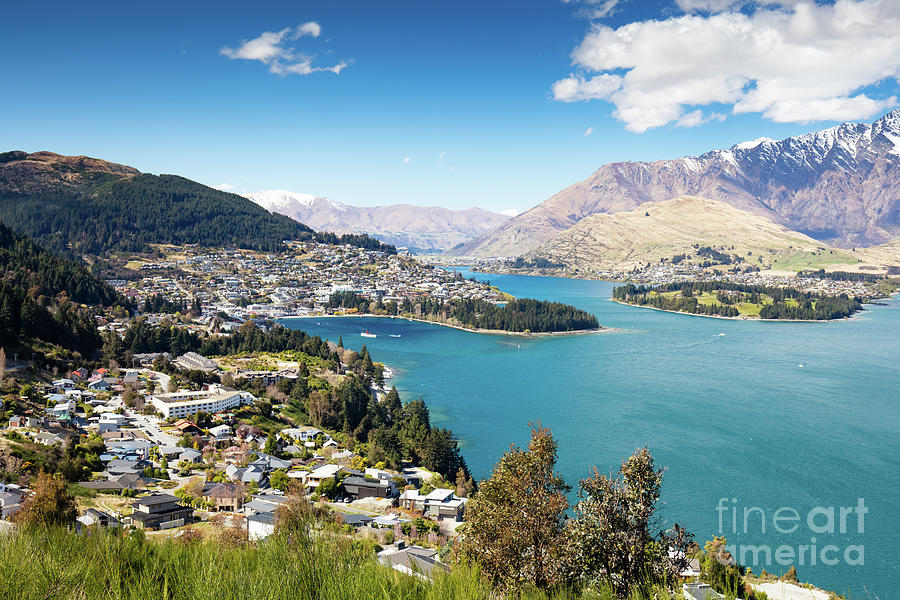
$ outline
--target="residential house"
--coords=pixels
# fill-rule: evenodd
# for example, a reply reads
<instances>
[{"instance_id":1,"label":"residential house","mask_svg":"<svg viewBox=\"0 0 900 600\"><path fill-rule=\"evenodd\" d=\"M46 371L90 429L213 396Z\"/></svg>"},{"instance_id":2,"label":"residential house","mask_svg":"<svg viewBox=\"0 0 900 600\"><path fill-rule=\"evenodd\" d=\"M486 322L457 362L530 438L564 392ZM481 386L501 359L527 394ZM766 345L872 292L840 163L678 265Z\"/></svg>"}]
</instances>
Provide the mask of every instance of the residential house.
<instances>
[{"instance_id":1,"label":"residential house","mask_svg":"<svg viewBox=\"0 0 900 600\"><path fill-rule=\"evenodd\" d=\"M694 583L687 583L683 584L682 591L685 598L689 600L718 600L726 597L718 593L707 583L696 582Z\"/></svg>"},{"instance_id":2,"label":"residential house","mask_svg":"<svg viewBox=\"0 0 900 600\"><path fill-rule=\"evenodd\" d=\"M127 423L127 418L123 415L115 413L102 413L98 422L98 428L100 433L109 432L114 432L119 430L119 428Z\"/></svg>"},{"instance_id":3,"label":"residential house","mask_svg":"<svg viewBox=\"0 0 900 600\"><path fill-rule=\"evenodd\" d=\"M218 426L212 427L209 432L216 442L220 442L229 441L232 436L232 431L230 426L224 424Z\"/></svg>"},{"instance_id":4,"label":"residential house","mask_svg":"<svg viewBox=\"0 0 900 600\"><path fill-rule=\"evenodd\" d=\"M124 473L117 475L110 476L105 480L100 480L79 482L80 486L99 491L113 491L120 492L123 490L133 490L144 489L155 481L144 477L137 473Z\"/></svg>"},{"instance_id":5,"label":"residential house","mask_svg":"<svg viewBox=\"0 0 900 600\"><path fill-rule=\"evenodd\" d=\"M305 442L310 441L319 435L324 435L321 429L309 426L301 426L303 427L290 428L286 428L281 431L282 435L290 438L296 442Z\"/></svg>"},{"instance_id":6,"label":"residential house","mask_svg":"<svg viewBox=\"0 0 900 600\"><path fill-rule=\"evenodd\" d=\"M268 486L267 470L263 467L259 465L250 465L244 468L240 468L233 464L229 464L225 470L226 475L235 482L245 483L255 483L261 488Z\"/></svg>"},{"instance_id":7,"label":"residential house","mask_svg":"<svg viewBox=\"0 0 900 600\"><path fill-rule=\"evenodd\" d=\"M197 464L202 462L202 453L194 448L183 448L182 451L178 456L179 462L185 462Z\"/></svg>"},{"instance_id":8,"label":"residential house","mask_svg":"<svg viewBox=\"0 0 900 600\"><path fill-rule=\"evenodd\" d=\"M151 464L147 461L143 460L134 460L112 459L106 466L106 471L109 476L113 476L127 474L140 474Z\"/></svg>"},{"instance_id":9,"label":"residential house","mask_svg":"<svg viewBox=\"0 0 900 600\"><path fill-rule=\"evenodd\" d=\"M77 406L75 399L69 398L61 401L54 405L54 407L48 410L48 414L56 418L69 417L75 412Z\"/></svg>"},{"instance_id":10,"label":"residential house","mask_svg":"<svg viewBox=\"0 0 900 600\"><path fill-rule=\"evenodd\" d=\"M248 515L253 515L262 513L266 513L274 515L278 508L289 501L284 495L268 494L255 494L251 497L251 501L244 504L244 512Z\"/></svg>"},{"instance_id":11,"label":"residential house","mask_svg":"<svg viewBox=\"0 0 900 600\"><path fill-rule=\"evenodd\" d=\"M106 512L91 508L87 508L84 513L76 519L76 532L81 533L90 528L117 528L121 527L121 522L114 516Z\"/></svg>"},{"instance_id":12,"label":"residential house","mask_svg":"<svg viewBox=\"0 0 900 600\"><path fill-rule=\"evenodd\" d=\"M219 511L237 512L243 508L245 493L244 484L226 483L212 483L205 486L202 493L204 500L212 505L214 510Z\"/></svg>"},{"instance_id":13,"label":"residential house","mask_svg":"<svg viewBox=\"0 0 900 600\"><path fill-rule=\"evenodd\" d=\"M462 521L467 498L457 498L452 490L437 488L425 495L420 494L418 490L406 490L399 496L400 507L410 510L421 511L425 516L438 521L448 520L455 521Z\"/></svg>"},{"instance_id":14,"label":"residential house","mask_svg":"<svg viewBox=\"0 0 900 600\"><path fill-rule=\"evenodd\" d=\"M110 440L106 442L107 453L115 456L119 458L132 458L136 460L146 460L149 456L149 449L152 445L148 440L142 439L131 439L133 440L117 441Z\"/></svg>"},{"instance_id":15,"label":"residential house","mask_svg":"<svg viewBox=\"0 0 900 600\"><path fill-rule=\"evenodd\" d=\"M246 519L248 539L251 541L256 541L264 539L271 535L274 531L275 527L275 517L274 513L260 512L247 516Z\"/></svg>"},{"instance_id":16,"label":"residential house","mask_svg":"<svg viewBox=\"0 0 900 600\"><path fill-rule=\"evenodd\" d=\"M11 517L17 513L25 499L31 491L16 484L4 484L0 483L0 518L6 519Z\"/></svg>"},{"instance_id":17,"label":"residential house","mask_svg":"<svg viewBox=\"0 0 900 600\"><path fill-rule=\"evenodd\" d=\"M58 434L46 430L42 430L34 434L33 438L36 443L49 446L64 443L64 438Z\"/></svg>"},{"instance_id":18,"label":"residential house","mask_svg":"<svg viewBox=\"0 0 900 600\"><path fill-rule=\"evenodd\" d=\"M202 429L198 427L195 423L184 419L180 419L174 423L174 426L178 431L181 435L189 434L190 435L202 435Z\"/></svg>"},{"instance_id":19,"label":"residential house","mask_svg":"<svg viewBox=\"0 0 900 600\"><path fill-rule=\"evenodd\" d=\"M417 546L406 546L405 542L399 541L388 546L378 554L378 561L402 573L415 576L424 580L431 579L437 572L449 572L449 568L437 558L437 551Z\"/></svg>"},{"instance_id":20,"label":"residential house","mask_svg":"<svg viewBox=\"0 0 900 600\"><path fill-rule=\"evenodd\" d=\"M354 514L335 512L335 516L345 525L349 525L355 529L365 526L368 526L375 518L369 515L353 513Z\"/></svg>"},{"instance_id":21,"label":"residential house","mask_svg":"<svg viewBox=\"0 0 900 600\"><path fill-rule=\"evenodd\" d=\"M66 390L70 390L75 389L76 385L75 382L70 379L60 379L52 382L52 386L58 390L62 393Z\"/></svg>"},{"instance_id":22,"label":"residential house","mask_svg":"<svg viewBox=\"0 0 900 600\"><path fill-rule=\"evenodd\" d=\"M93 381L88 384L88 388L94 391L110 391L114 388L109 382L104 379L98 379Z\"/></svg>"},{"instance_id":23,"label":"residential house","mask_svg":"<svg viewBox=\"0 0 900 600\"><path fill-rule=\"evenodd\" d=\"M392 488L390 481L359 476L355 475L351 475L343 480L343 489L345 494L354 500L366 498L382 498L389 497Z\"/></svg>"},{"instance_id":24,"label":"residential house","mask_svg":"<svg viewBox=\"0 0 900 600\"><path fill-rule=\"evenodd\" d=\"M325 479L333 478L344 469L341 465L327 464L319 467L306 475L304 482L308 493L312 493Z\"/></svg>"},{"instance_id":25,"label":"residential house","mask_svg":"<svg viewBox=\"0 0 900 600\"><path fill-rule=\"evenodd\" d=\"M193 516L193 508L182 506L178 498L169 494L157 494L145 497L139 498L131 505L135 511L125 519L128 524L145 529L165 529L182 526Z\"/></svg>"}]
</instances>

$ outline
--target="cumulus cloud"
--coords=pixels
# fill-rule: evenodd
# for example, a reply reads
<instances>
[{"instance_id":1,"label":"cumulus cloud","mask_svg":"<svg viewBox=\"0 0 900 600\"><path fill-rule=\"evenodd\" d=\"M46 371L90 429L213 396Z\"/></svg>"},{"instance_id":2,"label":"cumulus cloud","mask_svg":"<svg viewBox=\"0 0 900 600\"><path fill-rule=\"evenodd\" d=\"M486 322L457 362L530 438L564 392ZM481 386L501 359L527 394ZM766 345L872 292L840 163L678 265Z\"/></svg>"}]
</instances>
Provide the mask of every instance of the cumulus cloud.
<instances>
[{"instance_id":1,"label":"cumulus cloud","mask_svg":"<svg viewBox=\"0 0 900 600\"><path fill-rule=\"evenodd\" d=\"M220 48L220 54L231 59L253 60L261 62L269 67L269 72L282 76L292 74L306 75L316 72L328 71L338 74L349 65L345 60L330 66L313 66L315 56L297 52L290 43L302 37L318 38L321 34L321 26L315 22L308 22L295 27L288 27L278 31L267 31L250 40L243 40L236 48L224 47Z\"/></svg>"},{"instance_id":2,"label":"cumulus cloud","mask_svg":"<svg viewBox=\"0 0 900 600\"><path fill-rule=\"evenodd\" d=\"M671 123L689 128L724 116L714 112L705 113L710 105L726 105L734 113L759 113L776 122L864 119L897 104L897 99L863 89L900 76L900 3L883 0L838 0L831 6L785 0L742 12L729 10L742 3L713 0L678 0L685 10L725 11L707 15L690 14L667 19L631 23L615 29L596 23L571 55L577 72L551 85L553 99L568 102L602 99L615 105L614 116L625 123L628 130L639 132Z\"/></svg>"},{"instance_id":3,"label":"cumulus cloud","mask_svg":"<svg viewBox=\"0 0 900 600\"><path fill-rule=\"evenodd\" d=\"M593 126L589 126L584 133L584 137L590 136L593 132L594 131L594 127Z\"/></svg>"},{"instance_id":4,"label":"cumulus cloud","mask_svg":"<svg viewBox=\"0 0 900 600\"><path fill-rule=\"evenodd\" d=\"M222 191L230 191L235 189L235 186L231 184L227 183L223 183L221 184L210 186L214 189Z\"/></svg>"},{"instance_id":5,"label":"cumulus cloud","mask_svg":"<svg viewBox=\"0 0 900 600\"><path fill-rule=\"evenodd\" d=\"M512 209L507 209L499 211L499 214L510 217L514 217L520 214L522 212L517 209L511 208Z\"/></svg>"}]
</instances>

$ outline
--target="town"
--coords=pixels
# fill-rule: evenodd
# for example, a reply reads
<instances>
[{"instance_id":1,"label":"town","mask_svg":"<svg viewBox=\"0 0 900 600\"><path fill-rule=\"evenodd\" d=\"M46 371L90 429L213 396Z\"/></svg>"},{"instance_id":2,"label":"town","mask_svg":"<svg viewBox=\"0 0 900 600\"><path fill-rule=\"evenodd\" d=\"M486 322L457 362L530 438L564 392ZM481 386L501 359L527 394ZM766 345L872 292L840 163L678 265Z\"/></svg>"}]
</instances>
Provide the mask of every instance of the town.
<instances>
[{"instance_id":1,"label":"town","mask_svg":"<svg viewBox=\"0 0 900 600\"><path fill-rule=\"evenodd\" d=\"M279 253L265 253L243 250L218 250L202 249L195 246L164 247L166 258L134 260L126 265L131 278L108 281L123 295L140 303L156 295L187 305L199 301L210 316L222 312L243 319L251 317L272 318L327 314L329 297L336 292L355 292L373 300L401 302L405 299L430 298L440 300L467 299L503 303L507 296L483 283L465 279L457 273L425 264L407 255L390 254L343 245L331 245L312 242L286 242L287 250Z\"/></svg>"},{"instance_id":2,"label":"town","mask_svg":"<svg viewBox=\"0 0 900 600\"><path fill-rule=\"evenodd\" d=\"M307 425L257 427L261 411L271 417L287 407L222 384L206 384L189 389L175 389L171 375L148 368L107 370L79 368L48 384L24 386L0 442L0 451L26 472L37 469L43 458L28 446L38 445L71 457L78 456L83 475L68 486L79 502L76 528L142 529L150 536L197 536L217 530L238 531L248 541L259 541L273 534L279 509L298 496L328 509L330 522L344 534L375 540L383 546L378 559L401 572L428 577L433 569L449 569L437 556L464 520L468 492L465 483L450 484L438 474L406 461L395 471L348 450L346 437ZM31 490L12 481L12 473L5 473L6 483L0 484L0 504L3 519L14 519ZM270 389L282 382L296 381L299 372L297 368L263 372L235 371L231 377L255 380ZM176 358L176 363L218 372L215 362L193 353Z\"/></svg>"}]
</instances>

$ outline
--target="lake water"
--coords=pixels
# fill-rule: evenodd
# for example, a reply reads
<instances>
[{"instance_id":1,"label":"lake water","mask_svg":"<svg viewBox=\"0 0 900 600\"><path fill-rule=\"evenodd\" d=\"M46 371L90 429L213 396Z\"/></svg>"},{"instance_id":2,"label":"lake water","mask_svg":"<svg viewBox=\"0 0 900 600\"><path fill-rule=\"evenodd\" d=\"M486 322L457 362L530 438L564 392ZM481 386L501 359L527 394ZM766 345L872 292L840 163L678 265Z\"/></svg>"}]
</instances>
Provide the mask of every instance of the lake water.
<instances>
[{"instance_id":1,"label":"lake water","mask_svg":"<svg viewBox=\"0 0 900 600\"><path fill-rule=\"evenodd\" d=\"M559 440L559 469L573 487L596 465L603 473L616 468L636 447L648 445L658 464L667 467L663 489L663 518L686 525L700 542L723 534L755 571L785 572L775 553L780 545L783 561L796 565L800 578L827 589L852 593L853 598L900 598L900 364L897 353L900 336L900 301L874 306L850 320L827 323L767 323L709 319L623 306L609 301L614 283L502 275L478 275L513 295L566 302L594 313L604 326L622 330L616 333L545 338L483 335L403 320L363 318L295 319L285 323L357 349L365 342L373 357L399 370L395 382L405 400L424 397L436 425L449 427L460 437L464 455L476 478L484 478L510 443L527 444L530 420L549 426ZM856 507L862 498L866 511L844 512L845 533L841 532L841 507ZM834 533L830 533L828 510L834 508ZM374 340L358 336L367 329L379 336Z\"/></svg>"}]
</instances>

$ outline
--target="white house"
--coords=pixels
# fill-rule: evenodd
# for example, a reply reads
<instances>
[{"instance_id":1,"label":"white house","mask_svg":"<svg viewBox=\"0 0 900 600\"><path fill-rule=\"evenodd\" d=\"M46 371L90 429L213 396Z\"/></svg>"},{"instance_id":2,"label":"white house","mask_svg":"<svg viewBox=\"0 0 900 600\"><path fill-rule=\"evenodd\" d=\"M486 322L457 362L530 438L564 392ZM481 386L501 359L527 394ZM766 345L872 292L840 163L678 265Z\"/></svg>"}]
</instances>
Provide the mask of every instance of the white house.
<instances>
[{"instance_id":1,"label":"white house","mask_svg":"<svg viewBox=\"0 0 900 600\"><path fill-rule=\"evenodd\" d=\"M127 420L125 416L114 413L109 412L101 414L98 424L100 434L101 433L111 431L118 431L120 427L126 424Z\"/></svg>"},{"instance_id":2,"label":"white house","mask_svg":"<svg viewBox=\"0 0 900 600\"><path fill-rule=\"evenodd\" d=\"M75 389L75 382L70 379L60 379L52 382L52 386L62 391Z\"/></svg>"},{"instance_id":3,"label":"white house","mask_svg":"<svg viewBox=\"0 0 900 600\"><path fill-rule=\"evenodd\" d=\"M304 482L308 492L312 492L325 480L336 476L343 468L341 465L327 464L317 468L306 475Z\"/></svg>"},{"instance_id":4,"label":"white house","mask_svg":"<svg viewBox=\"0 0 900 600\"><path fill-rule=\"evenodd\" d=\"M457 498L451 489L437 488L425 495L420 494L418 490L406 490L400 496L399 501L401 506L409 510L420 510L427 516L439 521L447 520L462 521L467 498Z\"/></svg>"},{"instance_id":5,"label":"white house","mask_svg":"<svg viewBox=\"0 0 900 600\"><path fill-rule=\"evenodd\" d=\"M275 517L273 513L261 512L246 517L248 540L253 541L264 539L271 535L274 531L275 527Z\"/></svg>"},{"instance_id":6,"label":"white house","mask_svg":"<svg viewBox=\"0 0 900 600\"><path fill-rule=\"evenodd\" d=\"M47 412L56 418L70 416L76 411L76 403L74 399L70 399L57 403L54 407Z\"/></svg>"},{"instance_id":7,"label":"white house","mask_svg":"<svg viewBox=\"0 0 900 600\"><path fill-rule=\"evenodd\" d=\"M224 424L211 428L209 431L212 436L218 441L224 441L230 439L232 435L232 431L230 426Z\"/></svg>"}]
</instances>

